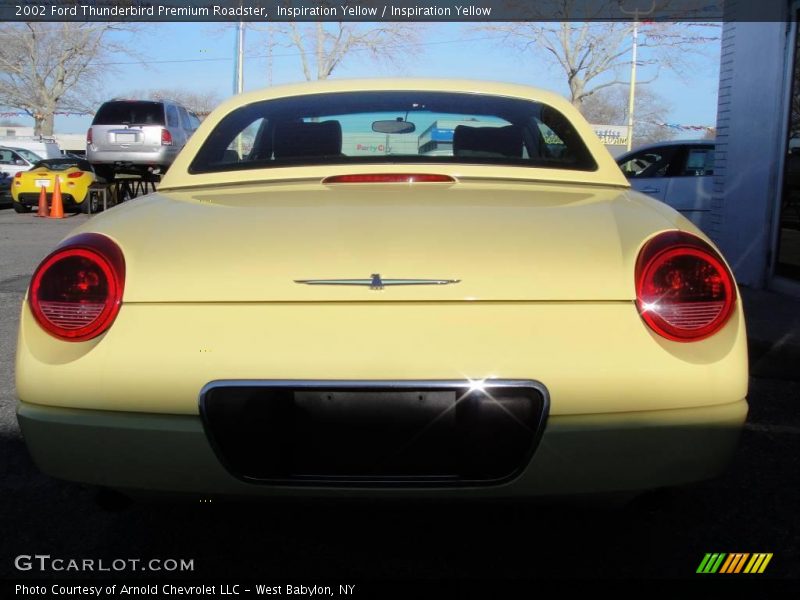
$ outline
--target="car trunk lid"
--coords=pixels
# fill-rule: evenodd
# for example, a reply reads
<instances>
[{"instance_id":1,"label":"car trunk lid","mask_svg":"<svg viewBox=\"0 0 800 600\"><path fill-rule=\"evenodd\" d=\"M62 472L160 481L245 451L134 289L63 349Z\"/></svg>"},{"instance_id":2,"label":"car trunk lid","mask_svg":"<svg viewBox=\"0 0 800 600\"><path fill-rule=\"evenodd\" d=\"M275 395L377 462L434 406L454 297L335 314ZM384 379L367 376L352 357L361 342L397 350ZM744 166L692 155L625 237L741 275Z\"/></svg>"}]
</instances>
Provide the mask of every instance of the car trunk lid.
<instances>
[{"instance_id":1,"label":"car trunk lid","mask_svg":"<svg viewBox=\"0 0 800 600\"><path fill-rule=\"evenodd\" d=\"M394 184L322 185L318 182L256 184L159 193L119 207L86 225L88 231L95 224L120 243L128 263L124 302L213 302L534 301L629 300L634 298L634 260L642 241L654 232L680 226L679 216L638 194L616 187L535 183L466 182L455 184ZM433 280L389 286L387 280ZM341 280L362 280L347 285ZM384 286L376 285L377 274Z\"/></svg>"}]
</instances>

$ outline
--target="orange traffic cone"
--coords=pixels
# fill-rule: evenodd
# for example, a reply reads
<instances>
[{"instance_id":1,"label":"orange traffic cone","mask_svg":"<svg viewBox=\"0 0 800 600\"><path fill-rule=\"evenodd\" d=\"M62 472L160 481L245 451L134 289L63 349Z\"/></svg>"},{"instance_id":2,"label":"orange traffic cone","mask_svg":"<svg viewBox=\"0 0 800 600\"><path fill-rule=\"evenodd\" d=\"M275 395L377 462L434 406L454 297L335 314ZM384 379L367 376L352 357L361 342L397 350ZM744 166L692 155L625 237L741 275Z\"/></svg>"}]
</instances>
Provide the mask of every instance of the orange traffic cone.
<instances>
[{"instance_id":1,"label":"orange traffic cone","mask_svg":"<svg viewBox=\"0 0 800 600\"><path fill-rule=\"evenodd\" d=\"M49 218L64 218L64 213L62 200L60 186L60 178L56 175L55 180L54 189L50 213Z\"/></svg>"},{"instance_id":2,"label":"orange traffic cone","mask_svg":"<svg viewBox=\"0 0 800 600\"><path fill-rule=\"evenodd\" d=\"M46 187L41 185L40 195L38 201L37 217L48 217L48 209Z\"/></svg>"}]
</instances>

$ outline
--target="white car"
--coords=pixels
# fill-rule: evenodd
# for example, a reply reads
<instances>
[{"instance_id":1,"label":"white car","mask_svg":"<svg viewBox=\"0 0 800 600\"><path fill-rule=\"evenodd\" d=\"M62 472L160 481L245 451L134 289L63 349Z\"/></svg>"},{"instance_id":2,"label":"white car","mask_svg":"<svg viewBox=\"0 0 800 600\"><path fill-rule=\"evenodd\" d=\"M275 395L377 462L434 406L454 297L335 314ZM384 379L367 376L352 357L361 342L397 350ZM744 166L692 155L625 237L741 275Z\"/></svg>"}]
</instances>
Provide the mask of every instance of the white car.
<instances>
[{"instance_id":1,"label":"white car","mask_svg":"<svg viewBox=\"0 0 800 600\"><path fill-rule=\"evenodd\" d=\"M36 153L22 148L12 147L0 146L0 171L7 174L13 178L18 172L30 170L34 164L42 159Z\"/></svg>"},{"instance_id":2,"label":"white car","mask_svg":"<svg viewBox=\"0 0 800 600\"><path fill-rule=\"evenodd\" d=\"M615 159L633 188L665 203L677 210L701 229L705 230L710 215L715 146L713 140L679 140L649 145L624 154Z\"/></svg>"}]
</instances>

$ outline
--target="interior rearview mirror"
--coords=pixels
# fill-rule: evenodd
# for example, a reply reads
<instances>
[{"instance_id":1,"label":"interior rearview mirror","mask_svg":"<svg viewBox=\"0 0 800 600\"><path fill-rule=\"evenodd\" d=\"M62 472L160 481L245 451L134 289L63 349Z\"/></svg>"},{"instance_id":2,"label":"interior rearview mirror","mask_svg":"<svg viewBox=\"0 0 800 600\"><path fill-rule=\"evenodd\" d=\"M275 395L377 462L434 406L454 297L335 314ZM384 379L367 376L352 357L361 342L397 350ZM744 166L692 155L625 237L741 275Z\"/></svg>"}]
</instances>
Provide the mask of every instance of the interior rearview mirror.
<instances>
[{"instance_id":1,"label":"interior rearview mirror","mask_svg":"<svg viewBox=\"0 0 800 600\"><path fill-rule=\"evenodd\" d=\"M374 132L386 134L405 134L414 132L416 128L414 123L399 119L397 120L380 120L372 122L372 129Z\"/></svg>"}]
</instances>

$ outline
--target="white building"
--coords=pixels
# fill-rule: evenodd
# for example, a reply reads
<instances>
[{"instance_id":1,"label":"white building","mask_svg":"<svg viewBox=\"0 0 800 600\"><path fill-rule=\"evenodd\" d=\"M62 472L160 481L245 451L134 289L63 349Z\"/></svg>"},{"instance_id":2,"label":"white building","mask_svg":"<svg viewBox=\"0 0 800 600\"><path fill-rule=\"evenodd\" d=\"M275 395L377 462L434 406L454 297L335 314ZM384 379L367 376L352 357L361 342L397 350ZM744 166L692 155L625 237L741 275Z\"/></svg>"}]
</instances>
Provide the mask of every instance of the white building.
<instances>
[{"instance_id":1,"label":"white building","mask_svg":"<svg viewBox=\"0 0 800 600\"><path fill-rule=\"evenodd\" d=\"M711 220L707 232L721 248L730 262L739 283L755 287L770 287L800 295L800 63L797 59L798 48L797 21L800 1L784 0L780 7L782 21L760 22L742 22L728 21L723 24L717 126L717 140Z\"/></svg>"},{"instance_id":2,"label":"white building","mask_svg":"<svg viewBox=\"0 0 800 600\"><path fill-rule=\"evenodd\" d=\"M86 150L86 136L83 134L64 134L56 133L52 136L47 136L55 139L61 151L66 152L70 152L83 154ZM33 127L8 126L0 126L0 144L13 146L14 139L21 138L30 138L34 136L34 131Z\"/></svg>"}]
</instances>

